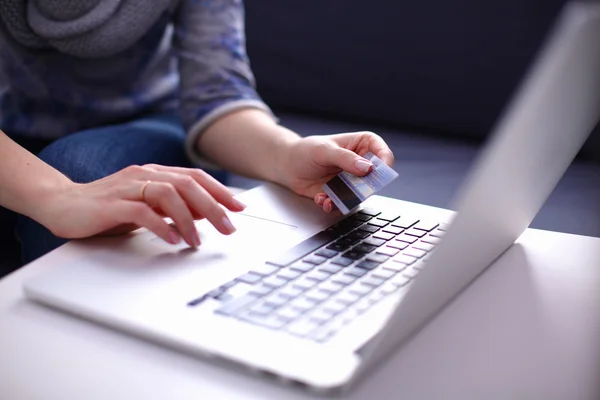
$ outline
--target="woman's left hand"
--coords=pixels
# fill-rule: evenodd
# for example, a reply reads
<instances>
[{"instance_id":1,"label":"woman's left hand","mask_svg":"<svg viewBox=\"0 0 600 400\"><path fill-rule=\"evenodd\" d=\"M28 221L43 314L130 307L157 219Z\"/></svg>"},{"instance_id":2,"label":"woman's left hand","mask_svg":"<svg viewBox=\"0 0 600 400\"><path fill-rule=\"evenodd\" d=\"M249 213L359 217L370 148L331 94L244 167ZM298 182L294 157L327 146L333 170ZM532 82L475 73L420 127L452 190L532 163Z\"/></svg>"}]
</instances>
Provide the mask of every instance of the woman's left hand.
<instances>
[{"instance_id":1,"label":"woman's left hand","mask_svg":"<svg viewBox=\"0 0 600 400\"><path fill-rule=\"evenodd\" d=\"M393 166L394 160L393 153L381 137L372 132L356 132L322 136L312 136L301 139L293 143L283 154L281 161L283 176L281 177L282 183L298 194L314 198L315 202L326 212L331 212L335 206L322 189L322 185L339 173L345 171L358 176L364 176L372 170L373 165L362 156L369 152L373 153L389 166Z\"/></svg>"}]
</instances>

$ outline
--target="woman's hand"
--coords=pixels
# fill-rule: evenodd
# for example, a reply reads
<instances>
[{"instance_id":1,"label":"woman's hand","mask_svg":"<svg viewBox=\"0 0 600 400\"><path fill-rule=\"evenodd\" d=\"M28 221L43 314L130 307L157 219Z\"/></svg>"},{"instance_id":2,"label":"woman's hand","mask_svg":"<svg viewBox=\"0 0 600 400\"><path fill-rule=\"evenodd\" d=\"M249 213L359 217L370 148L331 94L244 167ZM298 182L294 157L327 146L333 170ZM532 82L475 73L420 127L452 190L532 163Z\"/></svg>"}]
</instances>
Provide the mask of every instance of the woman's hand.
<instances>
[{"instance_id":1,"label":"woman's hand","mask_svg":"<svg viewBox=\"0 0 600 400\"><path fill-rule=\"evenodd\" d=\"M372 152L388 165L392 166L394 162L394 155L382 138L371 132L357 132L323 136L311 136L296 141L280 153L281 176L280 181L295 192L301 195L314 198L315 202L322 207L325 212L331 212L335 205L322 190L322 185L339 173L345 171L358 176L363 176L370 172L373 166L370 162L361 156L368 152Z\"/></svg>"},{"instance_id":2,"label":"woman's hand","mask_svg":"<svg viewBox=\"0 0 600 400\"><path fill-rule=\"evenodd\" d=\"M202 170L151 165L144 166L131 166L105 178L86 184L69 183L61 187L45 200L39 221L57 236L65 238L81 238L110 233L124 233L144 226L169 243L178 243L182 237L191 246L196 247L200 245L200 239L194 224L195 219L207 218L220 233L231 234L235 229L220 204L232 211L242 211L245 207L226 187ZM176 225L176 229L163 220L165 216L171 218Z\"/></svg>"}]
</instances>

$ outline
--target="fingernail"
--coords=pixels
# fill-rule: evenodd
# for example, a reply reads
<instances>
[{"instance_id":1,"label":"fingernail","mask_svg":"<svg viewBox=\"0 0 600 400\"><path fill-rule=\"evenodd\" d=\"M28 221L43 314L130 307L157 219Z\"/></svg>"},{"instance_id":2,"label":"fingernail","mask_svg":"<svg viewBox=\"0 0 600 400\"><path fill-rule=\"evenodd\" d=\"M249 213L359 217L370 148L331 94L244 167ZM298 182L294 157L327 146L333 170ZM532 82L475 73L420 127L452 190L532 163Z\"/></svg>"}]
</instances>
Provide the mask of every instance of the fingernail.
<instances>
[{"instance_id":1,"label":"fingernail","mask_svg":"<svg viewBox=\"0 0 600 400\"><path fill-rule=\"evenodd\" d=\"M317 195L316 202L318 205L322 205L325 200L326 196L322 195L319 195L318 197Z\"/></svg>"},{"instance_id":2,"label":"fingernail","mask_svg":"<svg viewBox=\"0 0 600 400\"><path fill-rule=\"evenodd\" d=\"M243 210L248 206L239 200L235 198L233 200L237 207L242 209Z\"/></svg>"},{"instance_id":3,"label":"fingernail","mask_svg":"<svg viewBox=\"0 0 600 400\"><path fill-rule=\"evenodd\" d=\"M364 172L370 172L368 171L372 168L373 164L363 159L359 159L355 162L355 166L359 171Z\"/></svg>"},{"instance_id":4,"label":"fingernail","mask_svg":"<svg viewBox=\"0 0 600 400\"><path fill-rule=\"evenodd\" d=\"M332 206L330 203L324 206L324 211L328 213L332 211Z\"/></svg>"},{"instance_id":5,"label":"fingernail","mask_svg":"<svg viewBox=\"0 0 600 400\"><path fill-rule=\"evenodd\" d=\"M192 237L193 239L193 243L195 247L199 247L200 245L200 238L198 232L195 230Z\"/></svg>"},{"instance_id":6,"label":"fingernail","mask_svg":"<svg viewBox=\"0 0 600 400\"><path fill-rule=\"evenodd\" d=\"M171 244L176 244L180 242L181 241L181 237L175 232L174 231L170 231L169 234L169 240Z\"/></svg>"},{"instance_id":7,"label":"fingernail","mask_svg":"<svg viewBox=\"0 0 600 400\"><path fill-rule=\"evenodd\" d=\"M222 222L226 229L229 233L232 233L236 231L236 229L231 222L227 216L224 216L222 220Z\"/></svg>"}]
</instances>

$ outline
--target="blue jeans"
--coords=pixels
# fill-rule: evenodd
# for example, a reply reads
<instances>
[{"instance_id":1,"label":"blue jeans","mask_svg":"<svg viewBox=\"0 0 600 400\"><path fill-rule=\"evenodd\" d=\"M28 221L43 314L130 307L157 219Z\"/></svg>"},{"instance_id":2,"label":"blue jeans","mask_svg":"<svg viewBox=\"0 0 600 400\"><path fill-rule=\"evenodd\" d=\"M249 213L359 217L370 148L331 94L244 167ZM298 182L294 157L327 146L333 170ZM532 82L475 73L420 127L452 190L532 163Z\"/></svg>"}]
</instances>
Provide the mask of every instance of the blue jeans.
<instances>
[{"instance_id":1,"label":"blue jeans","mask_svg":"<svg viewBox=\"0 0 600 400\"><path fill-rule=\"evenodd\" d=\"M38 155L41 159L66 175L75 182L86 183L102 178L131 165L140 165L152 163L174 166L190 167L184 148L185 133L178 118L171 115L160 115L140 119L127 123L90 129L67 136L53 142L42 150ZM19 216L16 225L16 235L21 244L23 262L27 263L64 244L67 240L54 236L49 230L27 217ZM224 172L206 171L211 173L224 184L227 176Z\"/></svg>"}]
</instances>

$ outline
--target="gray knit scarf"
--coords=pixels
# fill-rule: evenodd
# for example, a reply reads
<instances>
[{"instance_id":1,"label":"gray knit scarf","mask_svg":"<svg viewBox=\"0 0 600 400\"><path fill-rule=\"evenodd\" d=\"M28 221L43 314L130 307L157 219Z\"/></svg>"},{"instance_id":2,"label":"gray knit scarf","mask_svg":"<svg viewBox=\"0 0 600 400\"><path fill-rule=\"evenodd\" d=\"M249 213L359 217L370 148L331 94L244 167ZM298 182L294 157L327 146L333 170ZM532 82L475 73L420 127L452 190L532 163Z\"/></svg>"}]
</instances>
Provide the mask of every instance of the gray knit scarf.
<instances>
[{"instance_id":1,"label":"gray knit scarf","mask_svg":"<svg viewBox=\"0 0 600 400\"><path fill-rule=\"evenodd\" d=\"M152 26L169 6L173 4L173 0L0 0L0 23L3 23L9 34L20 44L32 49L56 49L66 54L84 58L104 57L116 54L128 48L143 36Z\"/></svg>"}]
</instances>

